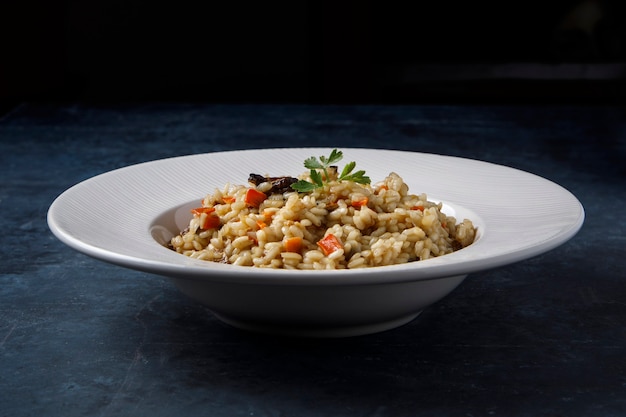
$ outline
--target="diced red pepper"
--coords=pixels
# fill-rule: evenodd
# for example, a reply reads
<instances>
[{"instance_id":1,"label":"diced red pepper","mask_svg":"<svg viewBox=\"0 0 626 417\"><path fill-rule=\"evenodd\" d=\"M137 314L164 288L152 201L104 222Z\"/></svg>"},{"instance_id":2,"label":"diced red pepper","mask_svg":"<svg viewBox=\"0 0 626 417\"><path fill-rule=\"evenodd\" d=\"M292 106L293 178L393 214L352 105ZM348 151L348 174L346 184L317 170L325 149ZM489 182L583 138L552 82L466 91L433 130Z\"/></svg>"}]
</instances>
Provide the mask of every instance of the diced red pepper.
<instances>
[{"instance_id":1,"label":"diced red pepper","mask_svg":"<svg viewBox=\"0 0 626 417\"><path fill-rule=\"evenodd\" d=\"M219 227L221 223L220 217L216 214L214 213L210 213L208 214L207 214L203 223L202 228L203 229L207 230L208 229L213 229Z\"/></svg>"},{"instance_id":2,"label":"diced red pepper","mask_svg":"<svg viewBox=\"0 0 626 417\"><path fill-rule=\"evenodd\" d=\"M222 199L223 202L227 204L230 204L236 201L236 197L232 196L223 196Z\"/></svg>"},{"instance_id":3,"label":"diced red pepper","mask_svg":"<svg viewBox=\"0 0 626 417\"><path fill-rule=\"evenodd\" d=\"M266 194L253 188L249 188L246 193L245 199L244 200L247 205L254 207L259 207L262 202L267 198Z\"/></svg>"},{"instance_id":4,"label":"diced red pepper","mask_svg":"<svg viewBox=\"0 0 626 417\"><path fill-rule=\"evenodd\" d=\"M195 208L191 209L191 213L195 215L200 215L204 213L208 213L206 214L212 213L216 210L215 209L214 207L197 207L199 208Z\"/></svg>"},{"instance_id":5,"label":"diced red pepper","mask_svg":"<svg viewBox=\"0 0 626 417\"><path fill-rule=\"evenodd\" d=\"M324 237L324 238L317 242L317 244L325 255L328 256L337 250L343 249L343 245L339 239L331 233Z\"/></svg>"},{"instance_id":6,"label":"diced red pepper","mask_svg":"<svg viewBox=\"0 0 626 417\"><path fill-rule=\"evenodd\" d=\"M217 214L214 213L215 209L214 207L200 207L191 209L191 213L198 216L203 216L201 215L206 214L202 225L201 226L202 229L210 229L214 228L219 227L220 223L221 223L220 218Z\"/></svg>"}]
</instances>

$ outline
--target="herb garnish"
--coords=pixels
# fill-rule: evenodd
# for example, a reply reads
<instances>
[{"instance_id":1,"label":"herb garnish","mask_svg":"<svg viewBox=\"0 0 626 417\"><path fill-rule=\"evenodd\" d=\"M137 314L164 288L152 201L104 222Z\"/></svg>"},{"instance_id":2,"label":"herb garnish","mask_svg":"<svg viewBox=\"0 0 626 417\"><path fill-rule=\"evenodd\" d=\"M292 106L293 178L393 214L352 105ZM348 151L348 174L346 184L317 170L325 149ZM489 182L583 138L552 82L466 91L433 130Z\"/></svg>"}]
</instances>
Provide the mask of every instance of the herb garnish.
<instances>
[{"instance_id":1,"label":"herb garnish","mask_svg":"<svg viewBox=\"0 0 626 417\"><path fill-rule=\"evenodd\" d=\"M328 168L340 161L343 157L343 152L334 149L328 157L320 156L319 160L314 156L307 158L304 162L304 166L310 170L310 174L311 182L304 180L300 180L290 186L298 192L309 192L324 186L324 179L329 182ZM353 161L345 166L337 179L339 181L347 180L362 184L370 184L370 178L365 175L365 170L360 170L352 173L357 163ZM323 177L319 170L323 172Z\"/></svg>"}]
</instances>

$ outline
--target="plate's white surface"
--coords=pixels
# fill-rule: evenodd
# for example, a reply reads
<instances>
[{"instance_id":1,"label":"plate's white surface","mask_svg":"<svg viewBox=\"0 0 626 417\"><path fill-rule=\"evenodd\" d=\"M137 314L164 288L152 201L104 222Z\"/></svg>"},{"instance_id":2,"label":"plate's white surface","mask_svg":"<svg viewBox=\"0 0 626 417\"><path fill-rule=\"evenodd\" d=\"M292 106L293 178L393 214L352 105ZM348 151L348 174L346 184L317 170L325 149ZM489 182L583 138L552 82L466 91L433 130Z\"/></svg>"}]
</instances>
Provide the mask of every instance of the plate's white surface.
<instances>
[{"instance_id":1,"label":"plate's white surface","mask_svg":"<svg viewBox=\"0 0 626 417\"><path fill-rule=\"evenodd\" d=\"M55 200L48 211L48 226L60 240L71 247L93 257L127 267L170 277L183 292L203 302L222 319L243 328L282 333L330 336L368 333L397 326L413 318L425 307L448 293L469 273L513 263L551 250L574 236L584 221L584 208L572 194L560 186L538 176L503 166L472 160L429 154L384 150L344 149L344 163L353 160L376 182L393 171L403 177L413 194L426 192L430 199L444 202L445 211L459 218L469 217L478 228L478 240L468 248L442 257L396 266L340 271L290 271L239 267L190 259L167 249L161 244L187 225L191 216L189 209L197 205L204 196L227 183L245 184L250 173L296 176L305 170L303 160L310 156L329 155L330 148L292 148L224 152L177 157L130 166L100 175L73 186ZM389 305L401 303L401 311Z\"/></svg>"}]
</instances>

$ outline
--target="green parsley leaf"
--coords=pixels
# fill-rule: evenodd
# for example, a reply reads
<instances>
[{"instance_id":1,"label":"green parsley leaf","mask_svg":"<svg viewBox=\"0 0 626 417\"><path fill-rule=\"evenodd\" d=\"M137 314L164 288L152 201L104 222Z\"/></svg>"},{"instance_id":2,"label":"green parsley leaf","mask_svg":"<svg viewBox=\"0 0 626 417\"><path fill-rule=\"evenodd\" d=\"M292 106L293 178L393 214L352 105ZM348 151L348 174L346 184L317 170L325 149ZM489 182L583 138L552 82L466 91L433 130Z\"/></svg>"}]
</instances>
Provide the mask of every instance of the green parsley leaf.
<instances>
[{"instance_id":1,"label":"green parsley leaf","mask_svg":"<svg viewBox=\"0 0 626 417\"><path fill-rule=\"evenodd\" d=\"M339 180L341 180L347 177L352 171L355 167L356 165L357 164L353 161L346 165L342 171L341 176L340 174Z\"/></svg>"},{"instance_id":2,"label":"green parsley leaf","mask_svg":"<svg viewBox=\"0 0 626 417\"><path fill-rule=\"evenodd\" d=\"M369 177L365 175L365 171L361 170L345 177L341 178L341 180L346 180L351 181L362 184L369 184L371 181Z\"/></svg>"},{"instance_id":3,"label":"green parsley leaf","mask_svg":"<svg viewBox=\"0 0 626 417\"><path fill-rule=\"evenodd\" d=\"M311 181L312 179L313 183L319 187L323 187L323 182L321 174L316 170L311 170L310 173Z\"/></svg>"},{"instance_id":4,"label":"green parsley leaf","mask_svg":"<svg viewBox=\"0 0 626 417\"><path fill-rule=\"evenodd\" d=\"M312 156L313 157L307 158L304 162L304 166L309 169L323 169L324 165L318 161L316 157Z\"/></svg>"},{"instance_id":5,"label":"green parsley leaf","mask_svg":"<svg viewBox=\"0 0 626 417\"><path fill-rule=\"evenodd\" d=\"M324 165L326 167L330 166L335 163L339 162L343 157L343 152L336 149L334 149L331 153L328 159L323 156L320 157L320 159Z\"/></svg>"},{"instance_id":6,"label":"green parsley leaf","mask_svg":"<svg viewBox=\"0 0 626 417\"><path fill-rule=\"evenodd\" d=\"M310 192L317 188L317 185L307 181L303 180L299 180L299 181L291 185L292 188L297 191L303 193Z\"/></svg>"},{"instance_id":7,"label":"green parsley leaf","mask_svg":"<svg viewBox=\"0 0 626 417\"><path fill-rule=\"evenodd\" d=\"M299 192L310 192L316 189L324 186L324 179L329 182L328 168L340 161L343 157L343 152L333 149L329 156L320 156L319 159L314 156L305 159L304 166L310 170L310 175L311 181L300 180L290 186L295 190ZM338 181L351 181L363 184L370 184L370 178L365 175L365 171L362 170L352 173L357 163L352 161L345 166L338 178ZM324 175L323 177L319 170L323 171Z\"/></svg>"}]
</instances>

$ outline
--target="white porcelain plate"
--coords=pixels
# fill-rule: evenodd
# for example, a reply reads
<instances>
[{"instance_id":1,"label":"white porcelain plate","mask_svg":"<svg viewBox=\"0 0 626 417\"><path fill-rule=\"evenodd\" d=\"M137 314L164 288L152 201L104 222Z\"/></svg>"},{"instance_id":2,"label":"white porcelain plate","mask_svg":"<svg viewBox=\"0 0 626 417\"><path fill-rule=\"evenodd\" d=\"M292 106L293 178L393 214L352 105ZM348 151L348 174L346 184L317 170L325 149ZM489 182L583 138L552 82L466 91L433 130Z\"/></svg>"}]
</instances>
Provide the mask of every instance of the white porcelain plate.
<instances>
[{"instance_id":1,"label":"white porcelain plate","mask_svg":"<svg viewBox=\"0 0 626 417\"><path fill-rule=\"evenodd\" d=\"M191 209L207 194L227 184L246 184L250 173L296 176L305 171L303 162L307 157L329 155L331 148L289 148L223 152L176 157L121 168L84 181L68 189L53 202L48 213L48 224L53 233L65 244L92 257L125 267L169 277L182 292L206 305L218 318L239 328L278 334L319 337L339 337L372 333L396 327L412 320L425 308L450 293L468 274L520 261L551 250L574 236L584 222L584 209L578 200L563 187L535 175L507 167L479 161L431 154L373 149L343 149L344 162L356 161L357 168L365 170L375 183L394 171L409 185L411 194L427 193L429 199L444 202L444 211L459 218L470 218L478 228L477 239L471 246L449 255L402 265L352 270L322 271L273 270L229 265L191 259L167 249L164 244L188 224Z\"/></svg>"}]
</instances>

